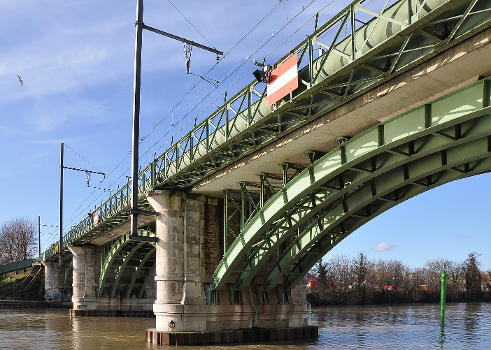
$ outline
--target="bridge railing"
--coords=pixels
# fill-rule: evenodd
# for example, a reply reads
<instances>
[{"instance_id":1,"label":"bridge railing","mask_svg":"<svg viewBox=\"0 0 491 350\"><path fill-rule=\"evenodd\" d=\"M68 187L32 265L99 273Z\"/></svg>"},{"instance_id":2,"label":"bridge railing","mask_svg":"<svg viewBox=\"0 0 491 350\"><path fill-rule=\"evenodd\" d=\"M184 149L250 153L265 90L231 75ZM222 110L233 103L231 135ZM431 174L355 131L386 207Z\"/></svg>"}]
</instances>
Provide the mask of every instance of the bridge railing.
<instances>
[{"instance_id":1,"label":"bridge railing","mask_svg":"<svg viewBox=\"0 0 491 350\"><path fill-rule=\"evenodd\" d=\"M197 160L223 145L232 138L240 136L241 132L251 127L286 103L290 102L307 89L316 85L376 47L411 24L416 18L420 18L439 5L449 2L448 0L426 0L424 6L419 1L401 0L375 1L375 4L384 4L379 13L363 5L367 0L355 0L327 22L316 30L274 64L273 68L279 65L294 53L298 52L299 79L301 86L290 96L272 106L267 106L265 85L259 89L257 81L253 81L230 98L225 93L225 102L209 116L197 125L155 160L158 183L164 182L184 169ZM315 59L315 45L323 49L319 56ZM150 165L143 172L150 171Z\"/></svg>"},{"instance_id":2,"label":"bridge railing","mask_svg":"<svg viewBox=\"0 0 491 350\"><path fill-rule=\"evenodd\" d=\"M323 87L322 93L334 102L321 101L325 104L342 103L351 88L356 85L358 91L389 76L395 68L411 36L401 45L403 48L380 58L390 62L389 66L367 66L369 72L362 80L351 73L346 80L339 72L345 72L348 68L357 64L364 65L363 58L372 55L371 52L435 9L449 5L461 4L454 0L427 0L423 2L410 0L377 0L373 2L362 0L355 0L327 22L312 33L273 65L274 67L280 64L294 52L298 52L299 88L274 105L268 107L265 87L260 88L257 81L253 81L229 98L225 94L225 102L216 110L142 170L139 176L139 200L143 202L148 191L162 186L182 173L187 168L214 152L230 152L225 147L232 141L246 141L247 131L253 130L267 117L302 98L305 100L305 92L317 90L329 80L328 90ZM128 211L130 204L130 184L127 183L97 208L100 223ZM89 215L64 235L64 243L68 244L80 238L95 228L92 219ZM181 187L185 188L202 178L205 171L193 170ZM299 119L312 116L309 111L305 116L300 116L299 112L288 111ZM45 254L50 257L56 253L54 244ZM313 47L320 47L317 57ZM315 107L315 102L310 101L310 108ZM430 47L416 49L431 51ZM301 120L292 124L299 125ZM484 17L490 13L483 13Z\"/></svg>"}]
</instances>

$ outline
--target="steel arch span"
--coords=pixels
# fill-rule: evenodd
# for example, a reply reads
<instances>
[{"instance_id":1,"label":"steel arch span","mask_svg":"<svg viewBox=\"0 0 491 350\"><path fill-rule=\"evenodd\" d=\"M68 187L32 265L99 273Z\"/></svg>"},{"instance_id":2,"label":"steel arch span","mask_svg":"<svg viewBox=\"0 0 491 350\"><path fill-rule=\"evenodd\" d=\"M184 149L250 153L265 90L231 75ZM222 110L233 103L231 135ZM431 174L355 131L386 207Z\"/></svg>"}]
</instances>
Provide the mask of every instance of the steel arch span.
<instances>
[{"instance_id":1,"label":"steel arch span","mask_svg":"<svg viewBox=\"0 0 491 350\"><path fill-rule=\"evenodd\" d=\"M115 297L118 291L129 299L133 293L139 298L143 297L144 287L146 282L151 271L155 265L155 243L150 242L134 241L128 232L114 241L109 250L104 256L97 289L97 296L102 297L105 293L112 298ZM138 230L139 236L150 237L155 237L155 233L144 230ZM137 294L133 292L135 285L139 285L140 288ZM139 279L141 283L137 283Z\"/></svg>"},{"instance_id":2,"label":"steel arch span","mask_svg":"<svg viewBox=\"0 0 491 350\"><path fill-rule=\"evenodd\" d=\"M359 227L381 213L402 202L421 193L451 181L491 171L491 131L490 78L478 82L384 122L343 143L311 164L308 168L298 174L264 204L260 210L244 225L240 233L225 253L213 275L211 287L218 288L231 280L235 272L239 274L234 280L235 288L240 289L249 285L253 279L261 272L263 289L269 289L281 283L285 288L292 288L323 255Z\"/></svg>"}]
</instances>

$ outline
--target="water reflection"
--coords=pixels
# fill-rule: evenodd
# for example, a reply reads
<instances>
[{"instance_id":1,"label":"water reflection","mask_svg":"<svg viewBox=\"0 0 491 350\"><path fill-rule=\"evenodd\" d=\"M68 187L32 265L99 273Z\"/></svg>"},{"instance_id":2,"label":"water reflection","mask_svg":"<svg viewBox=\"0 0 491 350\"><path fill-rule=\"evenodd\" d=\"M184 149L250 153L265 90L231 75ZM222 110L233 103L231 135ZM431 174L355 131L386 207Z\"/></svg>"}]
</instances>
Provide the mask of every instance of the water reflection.
<instances>
[{"instance_id":1,"label":"water reflection","mask_svg":"<svg viewBox=\"0 0 491 350\"><path fill-rule=\"evenodd\" d=\"M440 348L443 349L443 345L445 341L445 325L444 321L442 322L440 322L440 338L439 342L440 344Z\"/></svg>"},{"instance_id":2,"label":"water reflection","mask_svg":"<svg viewBox=\"0 0 491 350\"><path fill-rule=\"evenodd\" d=\"M370 306L326 307L313 310L312 323L319 325L319 337L316 341L291 344L217 346L202 347L202 349L215 350L235 348L240 350L265 349L275 350L286 349L307 349L311 350L330 349L366 349L371 350L383 348L392 349L440 349L444 350L489 348L491 341L491 309L489 304L447 304L445 326L440 326L440 305ZM144 329L154 327L154 318L75 317L71 318L67 310L9 310L0 312L0 349L5 350L19 349L32 350L46 349L61 350L123 349L140 350L175 349L175 347L159 347L145 343ZM199 349L196 347L183 347L183 349Z\"/></svg>"},{"instance_id":3,"label":"water reflection","mask_svg":"<svg viewBox=\"0 0 491 350\"><path fill-rule=\"evenodd\" d=\"M480 312L480 304L476 303L466 303L465 306L464 320L465 338L469 344L475 344L474 340L476 335L477 325L478 320L476 316L479 310Z\"/></svg>"}]
</instances>

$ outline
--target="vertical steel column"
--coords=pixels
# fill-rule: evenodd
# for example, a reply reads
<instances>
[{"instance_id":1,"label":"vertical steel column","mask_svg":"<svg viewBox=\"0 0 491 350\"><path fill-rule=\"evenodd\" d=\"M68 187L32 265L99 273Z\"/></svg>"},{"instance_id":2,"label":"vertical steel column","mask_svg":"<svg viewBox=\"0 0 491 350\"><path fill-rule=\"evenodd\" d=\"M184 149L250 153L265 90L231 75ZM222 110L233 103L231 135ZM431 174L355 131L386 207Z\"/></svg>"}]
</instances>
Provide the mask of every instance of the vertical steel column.
<instances>
[{"instance_id":1,"label":"vertical steel column","mask_svg":"<svg viewBox=\"0 0 491 350\"><path fill-rule=\"evenodd\" d=\"M251 99L251 87L249 87L247 94L247 98L248 108L247 106L248 113L247 111L248 126L251 126L252 122L252 118L251 105L252 104Z\"/></svg>"},{"instance_id":2,"label":"vertical steel column","mask_svg":"<svg viewBox=\"0 0 491 350\"><path fill-rule=\"evenodd\" d=\"M413 14L412 9L412 5L411 0L407 0L408 10L408 25L411 25L412 21L412 16Z\"/></svg>"},{"instance_id":3,"label":"vertical steel column","mask_svg":"<svg viewBox=\"0 0 491 350\"><path fill-rule=\"evenodd\" d=\"M59 204L59 245L58 249L59 259L59 266L62 266L62 255L63 233L63 179L64 161L63 163L64 157L64 142L61 142L60 147L60 181Z\"/></svg>"},{"instance_id":4,"label":"vertical steel column","mask_svg":"<svg viewBox=\"0 0 491 350\"><path fill-rule=\"evenodd\" d=\"M355 39L355 31L356 33L355 24L355 13L354 6L352 5L350 6L351 26L351 40L352 56L352 60L353 62L356 58Z\"/></svg>"},{"instance_id":5,"label":"vertical steel column","mask_svg":"<svg viewBox=\"0 0 491 350\"><path fill-rule=\"evenodd\" d=\"M264 205L265 197L265 189L264 187L265 183L265 179L266 175L264 173L260 173L259 175L260 179L260 201L259 205L261 209Z\"/></svg>"},{"instance_id":6,"label":"vertical steel column","mask_svg":"<svg viewBox=\"0 0 491 350\"><path fill-rule=\"evenodd\" d=\"M154 155L154 159L151 164L151 190L155 190L154 189L156 185L156 160Z\"/></svg>"},{"instance_id":7,"label":"vertical steel column","mask_svg":"<svg viewBox=\"0 0 491 350\"><path fill-rule=\"evenodd\" d=\"M289 163L283 162L285 163L281 163L281 164L283 171L283 186L287 186L286 185L288 182L288 173Z\"/></svg>"},{"instance_id":8,"label":"vertical steel column","mask_svg":"<svg viewBox=\"0 0 491 350\"><path fill-rule=\"evenodd\" d=\"M240 231L241 233L245 224L245 220L246 202L247 201L246 194L247 189L246 187L246 183L244 182L240 182L241 194L241 199L240 218Z\"/></svg>"},{"instance_id":9,"label":"vertical steel column","mask_svg":"<svg viewBox=\"0 0 491 350\"><path fill-rule=\"evenodd\" d=\"M491 103L491 92L490 94L491 88L491 82L489 79L485 79L483 83L483 107L489 107Z\"/></svg>"},{"instance_id":10,"label":"vertical steel column","mask_svg":"<svg viewBox=\"0 0 491 350\"><path fill-rule=\"evenodd\" d=\"M228 191L226 188L224 191L223 189L224 196L223 221L224 219L223 234L223 250L224 256L227 249L227 243L228 223Z\"/></svg>"},{"instance_id":11,"label":"vertical steel column","mask_svg":"<svg viewBox=\"0 0 491 350\"><path fill-rule=\"evenodd\" d=\"M41 220L39 215L38 217L38 253L39 255L37 256L41 257L41 244L40 240L41 234Z\"/></svg>"},{"instance_id":12,"label":"vertical steel column","mask_svg":"<svg viewBox=\"0 0 491 350\"><path fill-rule=\"evenodd\" d=\"M314 82L313 65L313 47L312 38L309 36L307 41L309 58L309 87L311 87L312 86Z\"/></svg>"},{"instance_id":13,"label":"vertical steel column","mask_svg":"<svg viewBox=\"0 0 491 350\"><path fill-rule=\"evenodd\" d=\"M134 72L134 91L133 114L132 137L132 182L131 187L132 191L131 198L131 235L136 237L138 225L137 221L138 199L138 181L139 133L140 96L141 80L141 58L142 40L143 18L143 0L137 0L136 16L137 20L135 24L136 28L135 49Z\"/></svg>"},{"instance_id":14,"label":"vertical steel column","mask_svg":"<svg viewBox=\"0 0 491 350\"><path fill-rule=\"evenodd\" d=\"M228 140L229 138L230 133L229 126L229 112L227 100L227 90L225 90L224 95L224 104L225 112L224 110L225 116L225 139Z\"/></svg>"}]
</instances>

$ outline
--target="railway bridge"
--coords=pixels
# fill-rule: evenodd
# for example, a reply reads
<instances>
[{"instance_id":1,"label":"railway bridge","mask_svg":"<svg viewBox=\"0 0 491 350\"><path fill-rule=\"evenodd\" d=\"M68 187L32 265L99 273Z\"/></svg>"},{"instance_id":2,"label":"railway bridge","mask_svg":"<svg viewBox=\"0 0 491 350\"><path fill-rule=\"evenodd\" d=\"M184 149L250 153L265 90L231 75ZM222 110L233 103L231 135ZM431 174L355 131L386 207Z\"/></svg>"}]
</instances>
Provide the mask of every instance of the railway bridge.
<instances>
[{"instance_id":1,"label":"railway bridge","mask_svg":"<svg viewBox=\"0 0 491 350\"><path fill-rule=\"evenodd\" d=\"M71 294L74 314L153 313L156 318L156 331L150 333L150 341L169 342L169 332L215 334L224 342L233 335L225 331L251 328L266 329L290 329L300 337L312 337L316 331L308 328L309 306L305 298L305 277L310 268L338 243L369 220L407 199L451 181L491 171L491 129L490 111L491 29L490 2L486 0L413 0L383 1L377 12L362 0L355 0L326 23L320 25L272 67L277 67L296 53L298 70L298 87L275 103L268 105L266 85L256 80L244 87L140 172L139 184L139 236L130 236L130 184L126 185L100 205L96 211L66 233L61 247L54 245L43 253L47 299ZM257 337L280 339L290 334L278 332L276 336L264 332ZM66 263L61 268L56 261L60 253Z\"/></svg>"}]
</instances>

